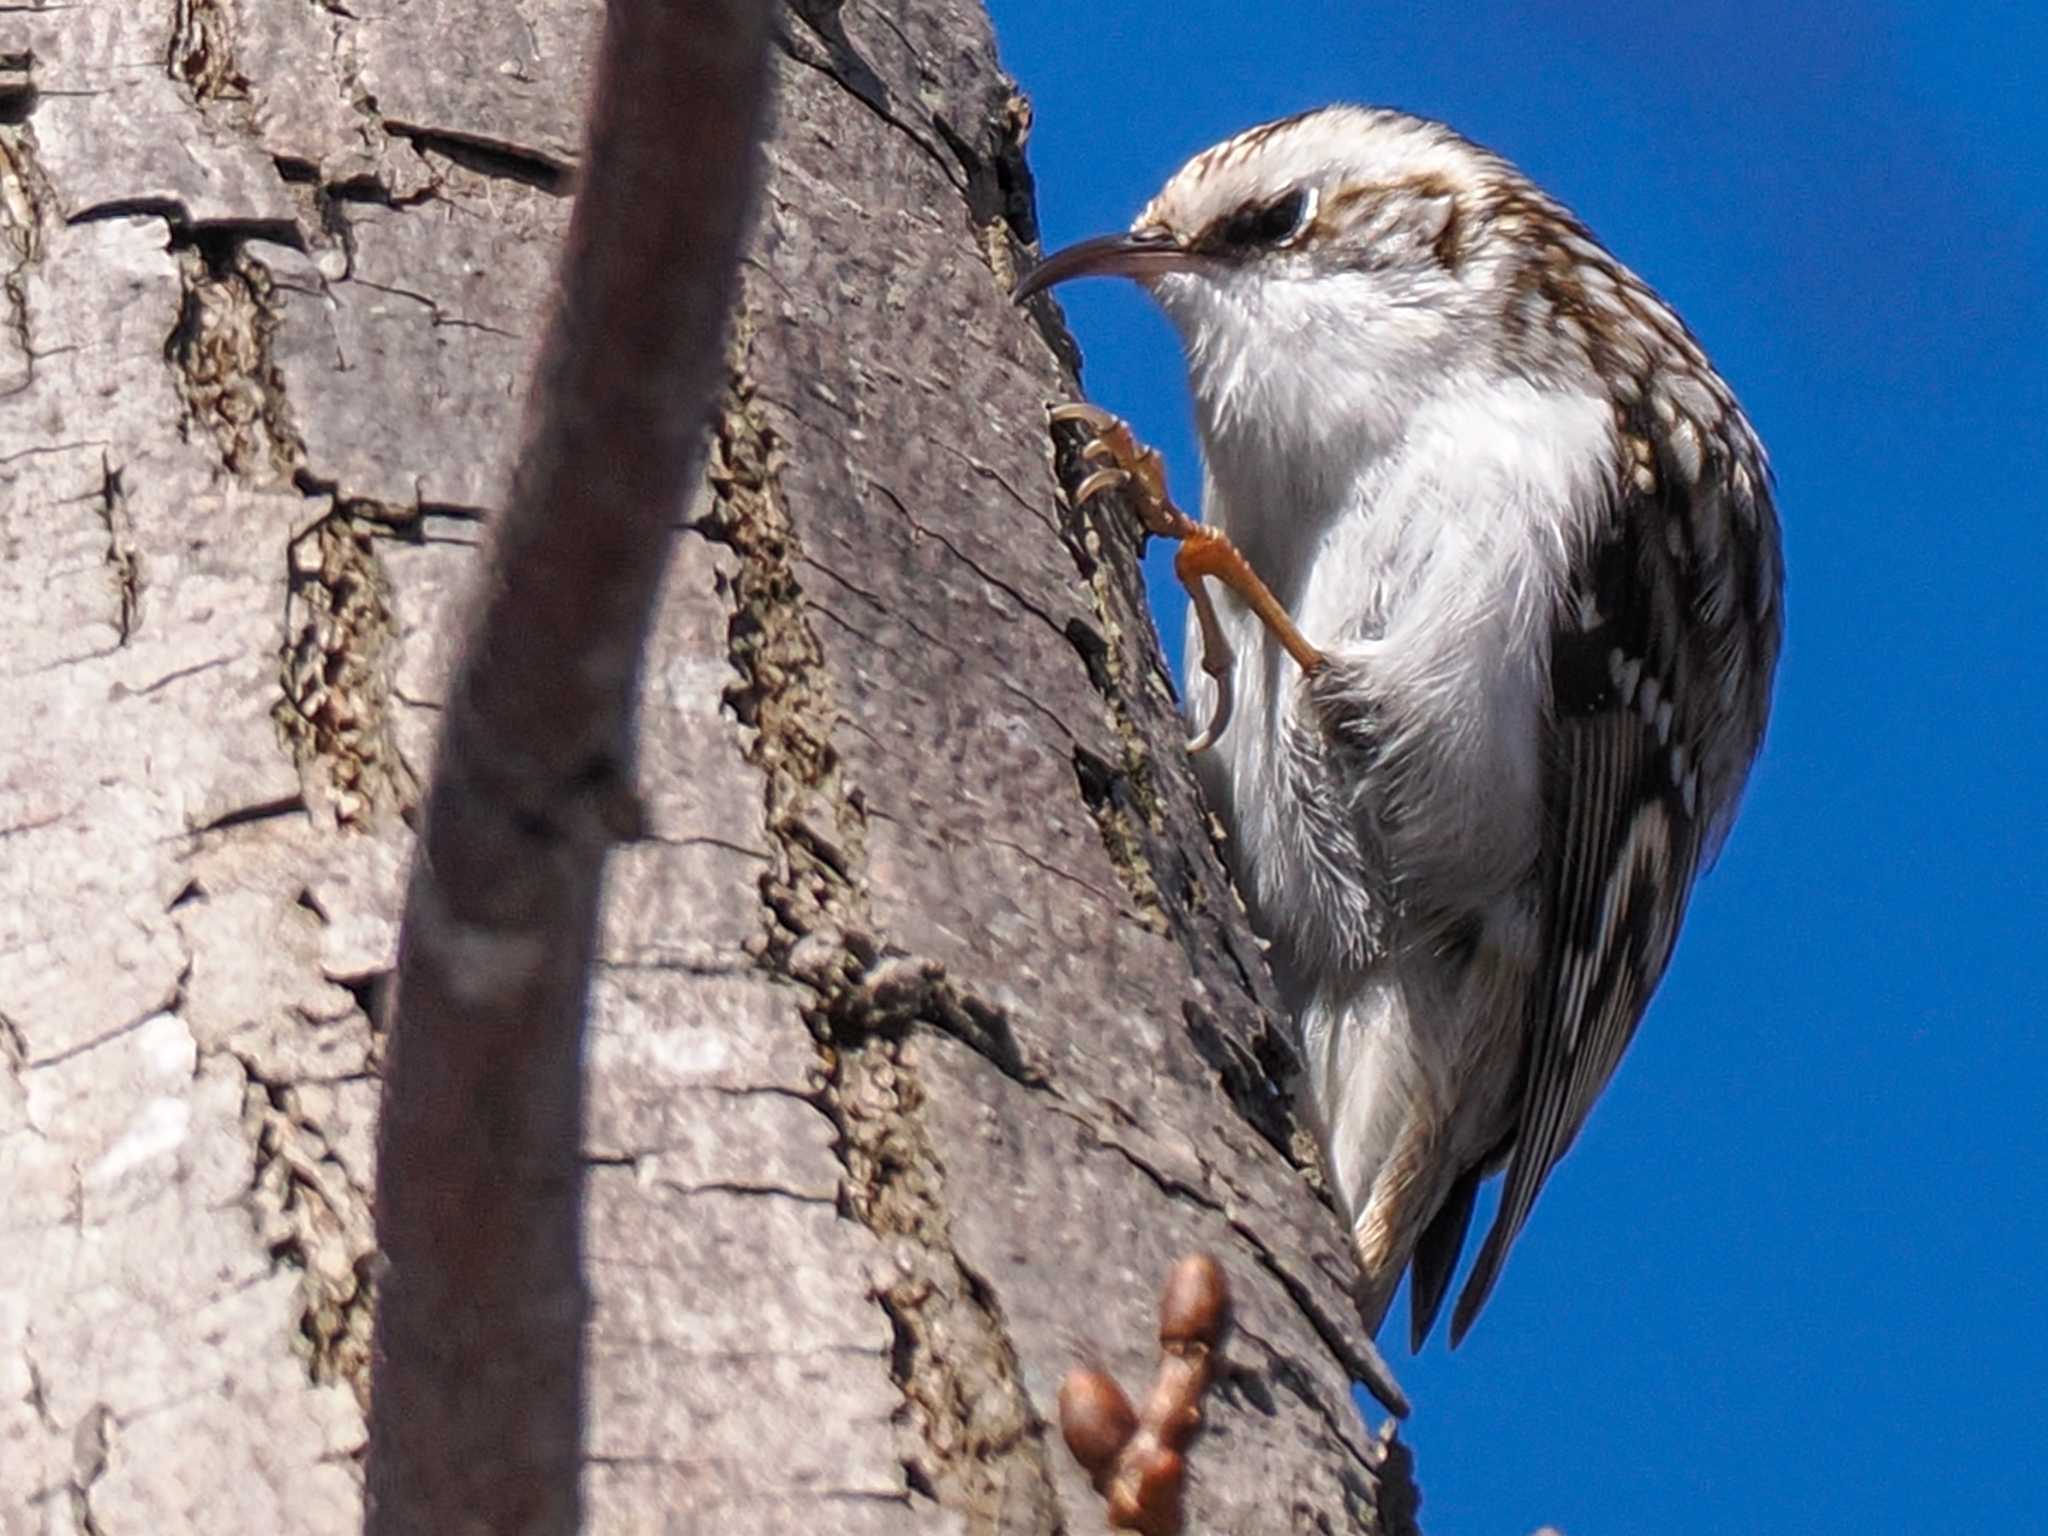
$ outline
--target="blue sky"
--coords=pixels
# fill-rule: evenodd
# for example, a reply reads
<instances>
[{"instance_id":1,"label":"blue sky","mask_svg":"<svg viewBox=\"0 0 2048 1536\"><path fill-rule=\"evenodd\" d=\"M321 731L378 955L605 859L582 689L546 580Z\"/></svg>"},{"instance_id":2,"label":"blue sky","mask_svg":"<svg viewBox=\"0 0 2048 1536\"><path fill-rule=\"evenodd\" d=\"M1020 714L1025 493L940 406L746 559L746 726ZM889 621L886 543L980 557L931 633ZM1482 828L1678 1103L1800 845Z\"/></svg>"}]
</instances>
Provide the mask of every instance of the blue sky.
<instances>
[{"instance_id":1,"label":"blue sky","mask_svg":"<svg viewBox=\"0 0 2048 1536\"><path fill-rule=\"evenodd\" d=\"M1572 1536L2048 1530L2048 1480L2038 1442L2048 1419L2048 960L2043 783L2048 721L2048 10L2031 5L1412 4L993 0L1005 61L1037 106L1031 152L1048 246L1122 225L1185 156L1258 120L1334 99L1381 101L1442 118L1506 154L1568 203L1685 315L1743 399L1775 458L1787 544L1789 633L1770 741L1730 847L1700 887L1674 966L1628 1061L1546 1193L1484 1318L1457 1354L1400 1355L1431 1536L1518 1536L1549 1520ZM1183 369L1170 331L1133 287L1101 281L1062 289L1090 391L1165 451L1184 499L1199 495ZM1178 594L1153 581L1177 653Z\"/></svg>"}]
</instances>

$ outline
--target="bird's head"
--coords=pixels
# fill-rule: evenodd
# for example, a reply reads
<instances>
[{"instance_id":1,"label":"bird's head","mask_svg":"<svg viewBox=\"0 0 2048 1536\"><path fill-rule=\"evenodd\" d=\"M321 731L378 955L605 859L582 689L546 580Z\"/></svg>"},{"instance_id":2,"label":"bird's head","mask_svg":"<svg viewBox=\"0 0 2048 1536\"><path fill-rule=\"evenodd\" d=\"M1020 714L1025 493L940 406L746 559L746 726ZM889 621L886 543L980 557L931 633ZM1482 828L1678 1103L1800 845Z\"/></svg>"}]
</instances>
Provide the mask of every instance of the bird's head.
<instances>
[{"instance_id":1,"label":"bird's head","mask_svg":"<svg viewBox=\"0 0 2048 1536\"><path fill-rule=\"evenodd\" d=\"M1542 388L1604 393L1631 405L1662 371L1709 380L1715 396L1725 393L1684 328L1654 293L1612 258L1574 217L1507 162L1440 124L1388 109L1333 106L1255 127L1196 156L1174 175L1125 232L1082 241L1044 259L1018 286L1020 299L1077 276L1112 275L1136 278L1162 305L1181 335L1205 438L1213 450L1233 438L1281 430L1317 443L1353 430L1395 436L1415 404L1448 391L1513 379ZM1288 444L1266 441L1245 447L1278 451Z\"/></svg>"},{"instance_id":2,"label":"bird's head","mask_svg":"<svg viewBox=\"0 0 2048 1536\"><path fill-rule=\"evenodd\" d=\"M1439 124L1389 110L1335 106L1255 127L1198 155L1174 175L1125 232L1083 241L1049 257L1023 279L1020 298L1081 275L1121 275L1139 280L1165 309L1182 335L1198 400L1224 422L1239 411L1351 403L1357 391L1406 393L1464 365L1497 341L1511 244L1504 243L1498 214L1508 193L1540 194L1506 164ZM1271 396L1298 387L1303 397L1291 403Z\"/></svg>"}]
</instances>

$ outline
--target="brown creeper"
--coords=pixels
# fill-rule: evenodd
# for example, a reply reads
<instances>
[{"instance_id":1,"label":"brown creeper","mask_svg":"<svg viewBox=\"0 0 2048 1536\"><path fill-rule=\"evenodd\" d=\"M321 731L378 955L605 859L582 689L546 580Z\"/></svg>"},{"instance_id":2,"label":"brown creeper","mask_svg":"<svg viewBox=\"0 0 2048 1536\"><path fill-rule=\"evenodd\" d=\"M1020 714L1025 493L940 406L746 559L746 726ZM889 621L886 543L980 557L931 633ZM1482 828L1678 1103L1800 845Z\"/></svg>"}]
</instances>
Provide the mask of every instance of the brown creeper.
<instances>
[{"instance_id":1,"label":"brown creeper","mask_svg":"<svg viewBox=\"0 0 2048 1536\"><path fill-rule=\"evenodd\" d=\"M1123 233L1054 254L1024 280L1019 297L1083 274L1121 274L1143 282L1178 327L1187 355L1206 467L1204 515L1214 545L1181 571L1197 598L1190 619L1189 713L1207 722L1197 767L1230 835L1228 855L1298 1027L1308 1108L1362 1268L1360 1308L1376 1332L1404 1269L1412 1270L1412 1345L1420 1348L1448 1291L1483 1177L1506 1167L1501 1207L1454 1310L1452 1344L1471 1326L1542 1186L1615 1069L1667 964L1693 881L1726 834L1764 730L1780 636L1781 552L1765 454L1730 392L1677 316L1564 209L1504 161L1441 126L1396 112L1336 106L1254 128L1192 159ZM1153 462L1102 417L1087 491L1129 482L1152 529L1181 535Z\"/></svg>"}]
</instances>

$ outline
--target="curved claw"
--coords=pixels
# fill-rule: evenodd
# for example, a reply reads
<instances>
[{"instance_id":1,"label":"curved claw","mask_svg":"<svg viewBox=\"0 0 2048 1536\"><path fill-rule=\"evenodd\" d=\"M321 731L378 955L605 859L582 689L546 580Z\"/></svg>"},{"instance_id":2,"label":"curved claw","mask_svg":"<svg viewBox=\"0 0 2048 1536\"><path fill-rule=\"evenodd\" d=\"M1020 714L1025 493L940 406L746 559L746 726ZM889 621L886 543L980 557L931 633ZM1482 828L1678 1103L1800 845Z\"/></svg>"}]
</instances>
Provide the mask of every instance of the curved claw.
<instances>
[{"instance_id":1,"label":"curved claw","mask_svg":"<svg viewBox=\"0 0 2048 1536\"><path fill-rule=\"evenodd\" d=\"M1226 668L1214 675L1217 688L1217 701L1210 718L1202 730L1186 742L1185 749L1191 756L1210 750L1229 724L1233 713L1234 699L1230 668Z\"/></svg>"},{"instance_id":2,"label":"curved claw","mask_svg":"<svg viewBox=\"0 0 2048 1536\"><path fill-rule=\"evenodd\" d=\"M1071 422L1082 422L1100 431L1114 424L1117 418L1111 413L1091 403L1083 401L1071 401L1048 407L1048 421L1055 424Z\"/></svg>"},{"instance_id":3,"label":"curved claw","mask_svg":"<svg viewBox=\"0 0 2048 1536\"><path fill-rule=\"evenodd\" d=\"M1084 504L1094 496L1105 490L1120 488L1129 483L1131 476L1122 468L1111 466L1095 470L1083 479L1073 490L1072 499L1076 505Z\"/></svg>"},{"instance_id":4,"label":"curved claw","mask_svg":"<svg viewBox=\"0 0 2048 1536\"><path fill-rule=\"evenodd\" d=\"M1186 743L1186 750L1192 755L1206 751L1213 746L1230 723L1234 707L1234 655L1220 624L1205 582L1198 578L1186 587L1200 630L1202 643L1201 666L1213 681L1217 691L1215 706L1204 728Z\"/></svg>"}]
</instances>

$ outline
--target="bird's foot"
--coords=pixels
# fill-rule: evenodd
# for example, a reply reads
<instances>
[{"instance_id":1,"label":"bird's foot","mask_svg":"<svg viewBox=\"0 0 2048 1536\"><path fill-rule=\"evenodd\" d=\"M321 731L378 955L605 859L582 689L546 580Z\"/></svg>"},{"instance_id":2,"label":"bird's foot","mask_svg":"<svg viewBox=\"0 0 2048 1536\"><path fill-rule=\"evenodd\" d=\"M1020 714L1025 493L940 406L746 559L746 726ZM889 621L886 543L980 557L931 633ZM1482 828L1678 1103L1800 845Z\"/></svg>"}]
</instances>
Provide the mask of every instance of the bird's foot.
<instances>
[{"instance_id":1,"label":"bird's foot","mask_svg":"<svg viewBox=\"0 0 2048 1536\"><path fill-rule=\"evenodd\" d=\"M1199 534L1203 527L1176 507L1167 491L1162 457L1157 451L1138 442L1127 423L1111 413L1089 403L1076 401L1050 407L1047 418L1052 425L1080 424L1089 431L1077 450L1083 461L1095 467L1074 486L1071 494L1077 506L1110 489L1124 492L1131 511L1150 534L1181 541Z\"/></svg>"},{"instance_id":2,"label":"bird's foot","mask_svg":"<svg viewBox=\"0 0 2048 1536\"><path fill-rule=\"evenodd\" d=\"M1135 516L1148 533L1180 542L1175 561L1176 576L1188 594L1202 637L1201 665L1216 685L1217 701L1208 723L1186 746L1191 753L1212 747L1230 721L1234 700L1232 681L1235 659L1205 583L1213 577L1239 596L1308 675L1324 665L1323 654L1307 642L1286 611L1226 535L1187 516L1172 501L1166 490L1163 462L1157 451L1137 442L1128 425L1113 414L1085 402L1069 402L1050 409L1051 424L1078 423L1090 432L1078 450L1083 461L1095 466L1071 491L1077 506L1108 490L1123 491Z\"/></svg>"}]
</instances>

